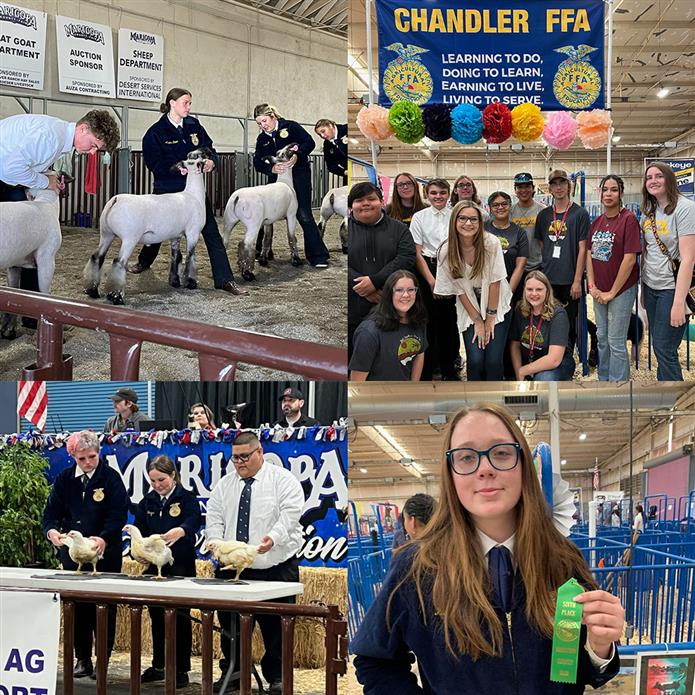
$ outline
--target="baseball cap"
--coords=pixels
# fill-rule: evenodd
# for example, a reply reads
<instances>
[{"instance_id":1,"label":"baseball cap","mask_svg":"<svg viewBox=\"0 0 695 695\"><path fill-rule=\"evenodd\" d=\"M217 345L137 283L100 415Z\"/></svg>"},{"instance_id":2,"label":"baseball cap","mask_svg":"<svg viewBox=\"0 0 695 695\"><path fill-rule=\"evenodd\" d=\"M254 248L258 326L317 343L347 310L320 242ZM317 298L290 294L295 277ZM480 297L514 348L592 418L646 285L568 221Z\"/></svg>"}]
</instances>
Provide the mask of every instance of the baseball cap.
<instances>
[{"instance_id":1,"label":"baseball cap","mask_svg":"<svg viewBox=\"0 0 695 695\"><path fill-rule=\"evenodd\" d=\"M548 182L550 183L554 180L558 179L562 179L568 181L570 180L566 171L558 169L551 171L551 172L548 178Z\"/></svg>"},{"instance_id":2,"label":"baseball cap","mask_svg":"<svg viewBox=\"0 0 695 695\"><path fill-rule=\"evenodd\" d=\"M301 391L295 388L286 388L281 395L278 400L281 401L286 397L294 399L299 399L303 400L303 395Z\"/></svg>"},{"instance_id":3,"label":"baseball cap","mask_svg":"<svg viewBox=\"0 0 695 695\"><path fill-rule=\"evenodd\" d=\"M528 183L533 184L533 178L531 174L527 172L521 172L516 174L513 181L514 185L522 184L526 184Z\"/></svg>"},{"instance_id":4,"label":"baseball cap","mask_svg":"<svg viewBox=\"0 0 695 695\"><path fill-rule=\"evenodd\" d=\"M110 397L114 402L121 401L129 401L137 404L138 398L138 394L133 389L127 388L121 388L116 391L116 393Z\"/></svg>"}]
</instances>

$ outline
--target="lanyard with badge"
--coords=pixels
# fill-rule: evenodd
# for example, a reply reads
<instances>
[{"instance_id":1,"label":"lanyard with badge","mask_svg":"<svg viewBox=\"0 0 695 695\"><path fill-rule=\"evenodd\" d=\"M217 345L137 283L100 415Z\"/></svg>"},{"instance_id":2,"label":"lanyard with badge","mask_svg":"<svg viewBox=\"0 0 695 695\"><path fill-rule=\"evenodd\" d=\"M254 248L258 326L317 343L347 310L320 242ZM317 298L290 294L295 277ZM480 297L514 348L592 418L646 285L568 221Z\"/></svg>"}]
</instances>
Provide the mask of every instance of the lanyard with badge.
<instances>
[{"instance_id":1,"label":"lanyard with badge","mask_svg":"<svg viewBox=\"0 0 695 695\"><path fill-rule=\"evenodd\" d=\"M553 203L553 226L555 234L555 240L553 250L553 258L560 259L561 248L558 244L560 240L560 231L565 228L565 224L568 213L572 205L571 201L563 214L559 229L557 223L557 217L555 205Z\"/></svg>"},{"instance_id":2,"label":"lanyard with badge","mask_svg":"<svg viewBox=\"0 0 695 695\"><path fill-rule=\"evenodd\" d=\"M538 325L534 327L533 322L533 315L531 312L529 322L529 362L533 362L535 358L534 355L534 351L535 341L536 337L540 331L540 328L543 322L543 316L541 315L539 319Z\"/></svg>"}]
</instances>

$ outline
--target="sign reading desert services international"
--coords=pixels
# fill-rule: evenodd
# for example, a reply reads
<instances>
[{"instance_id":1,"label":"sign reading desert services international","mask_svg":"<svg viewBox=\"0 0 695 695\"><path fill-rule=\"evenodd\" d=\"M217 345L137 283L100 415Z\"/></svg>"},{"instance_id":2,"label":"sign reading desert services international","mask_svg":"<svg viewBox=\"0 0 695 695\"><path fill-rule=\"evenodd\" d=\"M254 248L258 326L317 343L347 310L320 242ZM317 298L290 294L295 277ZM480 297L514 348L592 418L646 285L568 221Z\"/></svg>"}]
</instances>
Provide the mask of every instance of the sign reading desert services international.
<instances>
[{"instance_id":1,"label":"sign reading desert services international","mask_svg":"<svg viewBox=\"0 0 695 695\"><path fill-rule=\"evenodd\" d=\"M103 25L56 15L56 29L60 91L76 94L115 98L115 91L112 38L110 27Z\"/></svg>"},{"instance_id":2,"label":"sign reading desert services international","mask_svg":"<svg viewBox=\"0 0 695 695\"><path fill-rule=\"evenodd\" d=\"M43 90L45 57L46 13L33 11L5 3L0 3L0 84L23 88Z\"/></svg>"},{"instance_id":3,"label":"sign reading desert services international","mask_svg":"<svg viewBox=\"0 0 695 695\"><path fill-rule=\"evenodd\" d=\"M162 36L134 30L121 28L119 32L118 53L118 74L117 97L136 100L162 102L163 71L163 46L164 40Z\"/></svg>"},{"instance_id":4,"label":"sign reading desert services international","mask_svg":"<svg viewBox=\"0 0 695 695\"><path fill-rule=\"evenodd\" d=\"M481 5L462 0L376 0L379 41L379 103L386 106L403 99L417 103L470 104L483 108L491 103L502 102L510 106L529 101L544 110L578 110L603 107L604 0L489 0Z\"/></svg>"}]
</instances>

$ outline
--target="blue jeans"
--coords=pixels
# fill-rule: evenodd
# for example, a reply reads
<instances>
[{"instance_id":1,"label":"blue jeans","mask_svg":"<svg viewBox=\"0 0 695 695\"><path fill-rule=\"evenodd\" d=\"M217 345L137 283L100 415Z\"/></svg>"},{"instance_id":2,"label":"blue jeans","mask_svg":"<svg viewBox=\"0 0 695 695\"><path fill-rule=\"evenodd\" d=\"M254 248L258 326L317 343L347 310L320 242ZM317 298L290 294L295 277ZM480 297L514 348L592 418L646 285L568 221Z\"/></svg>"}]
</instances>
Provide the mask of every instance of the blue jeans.
<instances>
[{"instance_id":1,"label":"blue jeans","mask_svg":"<svg viewBox=\"0 0 695 695\"><path fill-rule=\"evenodd\" d=\"M616 297L607 304L601 304L594 302L594 311L597 330L599 363L598 370L598 376L600 381L628 381L630 377L630 369L627 345L627 336L632 306L634 305L638 286L634 285Z\"/></svg>"},{"instance_id":2,"label":"blue jeans","mask_svg":"<svg viewBox=\"0 0 695 695\"><path fill-rule=\"evenodd\" d=\"M504 320L495 326L494 339L482 350L475 341L475 325L471 326L462 333L466 356L466 372L468 381L502 381L504 376L503 356L512 314L511 309L505 316Z\"/></svg>"},{"instance_id":3,"label":"blue jeans","mask_svg":"<svg viewBox=\"0 0 695 695\"><path fill-rule=\"evenodd\" d=\"M533 375L533 380L546 382L551 381L569 381L573 379L576 366L573 357L567 349L559 366L554 369L538 372Z\"/></svg>"},{"instance_id":4,"label":"blue jeans","mask_svg":"<svg viewBox=\"0 0 695 695\"><path fill-rule=\"evenodd\" d=\"M655 290L644 284L643 294L644 304L649 322L649 330L655 354L658 362L657 377L658 381L682 381L683 379L678 353L678 348L683 336L687 324L676 328L672 327L670 323L670 314L676 289Z\"/></svg>"}]
</instances>

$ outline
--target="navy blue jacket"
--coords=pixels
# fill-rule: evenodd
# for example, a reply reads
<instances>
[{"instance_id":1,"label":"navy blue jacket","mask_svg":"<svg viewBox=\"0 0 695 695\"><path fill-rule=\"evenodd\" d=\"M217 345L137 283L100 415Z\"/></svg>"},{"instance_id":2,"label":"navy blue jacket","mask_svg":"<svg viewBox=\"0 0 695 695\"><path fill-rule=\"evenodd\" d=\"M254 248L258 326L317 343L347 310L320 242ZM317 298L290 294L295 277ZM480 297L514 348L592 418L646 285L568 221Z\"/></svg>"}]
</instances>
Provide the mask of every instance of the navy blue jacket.
<instances>
[{"instance_id":1,"label":"navy blue jacket","mask_svg":"<svg viewBox=\"0 0 695 695\"><path fill-rule=\"evenodd\" d=\"M315 148L315 143L312 137L299 123L279 118L277 129L272 133L261 132L257 138L253 160L254 166L257 171L268 175L270 183L277 181L277 175L272 173L272 164L266 162L264 158L276 154L278 150L291 143L295 143L300 147L296 153L297 161L292 170L294 179L294 171L305 170L309 173L309 155Z\"/></svg>"},{"instance_id":2,"label":"navy blue jacket","mask_svg":"<svg viewBox=\"0 0 695 695\"><path fill-rule=\"evenodd\" d=\"M44 535L52 528L64 533L77 529L84 537L99 536L105 540L106 547L103 561L99 563L99 569L114 571L120 571L122 552L122 529L127 520L128 495L120 474L101 460L89 482L83 499L82 483L80 479L75 477L76 464L60 472L56 478L43 514L43 524ZM65 569L76 567L74 563L70 560L67 547L60 547L59 555Z\"/></svg>"},{"instance_id":3,"label":"navy blue jacket","mask_svg":"<svg viewBox=\"0 0 695 695\"><path fill-rule=\"evenodd\" d=\"M412 581L401 587L395 594L391 605L389 630L386 621L386 608L388 597L411 565L415 548L407 548L395 556L381 591L367 613L351 645L351 650L357 655L354 661L358 680L364 687L364 695L383 695L387 693L402 695L474 695L493 693L497 695L581 695L586 684L597 688L612 678L619 669L618 652L602 674L593 666L585 649L586 633L582 626L577 679L576 685L555 683L549 680L552 640L542 636L527 623L525 615L525 591L518 572L511 614L511 639L506 629L507 621L502 607L495 607L503 626L503 656L494 658L485 656L474 662L467 654L454 659L446 648L441 623L434 613L431 603L427 607L427 625L423 624L418 598ZM418 685L416 677L409 669L413 659L412 652L416 655L423 685Z\"/></svg>"},{"instance_id":4,"label":"navy blue jacket","mask_svg":"<svg viewBox=\"0 0 695 695\"><path fill-rule=\"evenodd\" d=\"M347 159L348 147L347 124L337 124L337 137L335 143L325 139L323 145L324 159L327 168L330 172L343 177L345 185L347 182Z\"/></svg>"},{"instance_id":5,"label":"navy blue jacket","mask_svg":"<svg viewBox=\"0 0 695 695\"><path fill-rule=\"evenodd\" d=\"M171 167L178 162L185 160L189 152L200 147L208 147L213 153L212 158L217 167L219 163L219 158L214 150L212 140L198 120L191 116L184 117L182 124L184 137L180 136L176 127L170 121L167 114L163 114L161 118L147 130L143 139L143 154L146 166L154 175L153 193L157 194L177 192L181 191L185 188L186 178L178 170L172 171Z\"/></svg>"},{"instance_id":6,"label":"navy blue jacket","mask_svg":"<svg viewBox=\"0 0 695 695\"><path fill-rule=\"evenodd\" d=\"M200 528L202 521L199 502L193 492L186 489L180 483L175 486L162 509L160 505L160 495L154 490L150 490L134 509L134 524L141 532L143 536L165 533L173 528L180 527L184 529L185 535L170 546L174 559L174 564L162 567L162 573L183 576L196 576L195 558L195 550L196 534Z\"/></svg>"}]
</instances>

